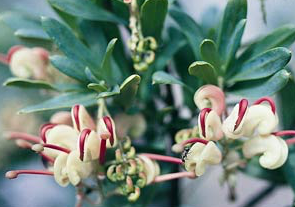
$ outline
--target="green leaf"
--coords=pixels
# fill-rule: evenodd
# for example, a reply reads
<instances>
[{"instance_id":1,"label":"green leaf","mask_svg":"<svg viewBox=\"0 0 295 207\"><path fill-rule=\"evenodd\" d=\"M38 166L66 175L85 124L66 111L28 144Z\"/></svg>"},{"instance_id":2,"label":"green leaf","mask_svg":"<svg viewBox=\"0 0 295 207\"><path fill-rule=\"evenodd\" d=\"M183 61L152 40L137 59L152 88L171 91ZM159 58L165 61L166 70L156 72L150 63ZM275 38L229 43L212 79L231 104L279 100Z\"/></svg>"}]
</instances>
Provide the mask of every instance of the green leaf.
<instances>
[{"instance_id":1,"label":"green leaf","mask_svg":"<svg viewBox=\"0 0 295 207\"><path fill-rule=\"evenodd\" d=\"M237 74L230 78L228 81L230 83L247 80L253 80L262 78L267 77L271 75L284 68L290 60L291 58L291 51L285 48L279 47L280 48L275 48L267 51L249 60L242 65Z\"/></svg>"},{"instance_id":2,"label":"green leaf","mask_svg":"<svg viewBox=\"0 0 295 207\"><path fill-rule=\"evenodd\" d=\"M21 109L18 113L22 114L23 113L27 113L43 111L57 109L70 108L74 105L77 104L81 104L85 106L85 107L90 106L96 104L97 100L96 97L96 93L85 91L81 92L78 92L66 93L59 96L55 97L36 105L31 106Z\"/></svg>"},{"instance_id":3,"label":"green leaf","mask_svg":"<svg viewBox=\"0 0 295 207\"><path fill-rule=\"evenodd\" d=\"M87 85L88 88L92 90L96 90L95 91L100 93L102 92L106 92L108 89L104 83L91 83Z\"/></svg>"},{"instance_id":4,"label":"green leaf","mask_svg":"<svg viewBox=\"0 0 295 207\"><path fill-rule=\"evenodd\" d=\"M225 62L225 59L228 49L227 50L229 42L230 43L236 28L238 24L242 19L246 19L247 11L247 0L229 0L225 9L220 29L218 36L218 40L217 42L219 54L223 55L223 59Z\"/></svg>"},{"instance_id":5,"label":"green leaf","mask_svg":"<svg viewBox=\"0 0 295 207\"><path fill-rule=\"evenodd\" d=\"M115 85L115 86L110 89L110 90L103 92L99 93L97 97L95 98L99 99L102 98L106 98L120 94L120 87L117 85Z\"/></svg>"},{"instance_id":6,"label":"green leaf","mask_svg":"<svg viewBox=\"0 0 295 207\"><path fill-rule=\"evenodd\" d=\"M156 56L155 65L155 69L158 70L163 70L164 68L167 64L179 50L181 48L186 44L186 42L182 35L176 29L172 28L170 30L171 37L164 45L164 46L159 52Z\"/></svg>"},{"instance_id":7,"label":"green leaf","mask_svg":"<svg viewBox=\"0 0 295 207\"><path fill-rule=\"evenodd\" d=\"M41 39L48 40L49 38L42 28L41 23L39 18L30 15L17 12L7 12L0 15L0 21L4 22L4 23L14 31L16 36L27 38Z\"/></svg>"},{"instance_id":8,"label":"green leaf","mask_svg":"<svg viewBox=\"0 0 295 207\"><path fill-rule=\"evenodd\" d=\"M141 7L140 12L142 31L144 36L152 36L158 39L160 38L162 29L164 24L165 18L167 14L168 4L168 0L146 0Z\"/></svg>"},{"instance_id":9,"label":"green leaf","mask_svg":"<svg viewBox=\"0 0 295 207\"><path fill-rule=\"evenodd\" d=\"M84 68L89 67L91 71L95 76L99 77L100 75L96 69L97 67L98 69L98 63L94 60L96 60L96 56L81 42L77 39L70 29L56 20L55 20L51 18L42 17L42 26L53 41L64 54L70 59L75 60L85 67L82 68Z\"/></svg>"},{"instance_id":10,"label":"green leaf","mask_svg":"<svg viewBox=\"0 0 295 207\"><path fill-rule=\"evenodd\" d=\"M221 53L222 58L224 61L224 69L222 70L226 71L234 57L235 57L237 51L240 45L241 41L245 26L246 26L246 19L241 19L243 20L240 20L235 29L233 32L233 33L226 46L226 51L223 53Z\"/></svg>"},{"instance_id":11,"label":"green leaf","mask_svg":"<svg viewBox=\"0 0 295 207\"><path fill-rule=\"evenodd\" d=\"M39 80L33 80L21 78L14 77L6 80L3 84L3 86L11 86L23 88L30 88L43 89L58 90L58 89L49 83L45 81Z\"/></svg>"},{"instance_id":12,"label":"green leaf","mask_svg":"<svg viewBox=\"0 0 295 207\"><path fill-rule=\"evenodd\" d=\"M189 43L193 51L195 58L196 59L200 59L199 45L204 38L203 37L200 26L188 15L184 12L176 8L173 8L169 10L169 14L178 25L188 40Z\"/></svg>"},{"instance_id":13,"label":"green leaf","mask_svg":"<svg viewBox=\"0 0 295 207\"><path fill-rule=\"evenodd\" d=\"M285 25L275 30L271 33L262 38L261 38L254 43L249 46L242 54L239 58L238 60L239 62L243 62L267 50L277 47L289 47L295 40L295 27L292 25Z\"/></svg>"},{"instance_id":14,"label":"green leaf","mask_svg":"<svg viewBox=\"0 0 295 207\"><path fill-rule=\"evenodd\" d=\"M121 71L114 71L111 64L112 56L115 44L116 44L117 38L113 38L109 43L106 49L106 51L101 64L101 74L103 74L103 78L109 83L114 84L115 80L114 79L114 75L115 73L117 77L119 74L117 73Z\"/></svg>"},{"instance_id":15,"label":"green leaf","mask_svg":"<svg viewBox=\"0 0 295 207\"><path fill-rule=\"evenodd\" d=\"M189 74L197 77L205 81L206 83L217 84L217 74L215 69L211 64L204 61L195 61L189 66L188 70Z\"/></svg>"},{"instance_id":16,"label":"green leaf","mask_svg":"<svg viewBox=\"0 0 295 207\"><path fill-rule=\"evenodd\" d=\"M214 67L218 73L218 74L222 74L222 72L220 69L221 62L220 57L217 50L217 47L214 41L209 39L204 39L206 40L203 40L200 46L200 51L202 59L207 62L214 66Z\"/></svg>"},{"instance_id":17,"label":"green leaf","mask_svg":"<svg viewBox=\"0 0 295 207\"><path fill-rule=\"evenodd\" d=\"M243 97L258 98L264 96L270 96L281 90L287 83L290 77L290 73L285 70L281 70L269 78L268 78L261 80L247 81L239 83L232 87L229 93Z\"/></svg>"},{"instance_id":18,"label":"green leaf","mask_svg":"<svg viewBox=\"0 0 295 207\"><path fill-rule=\"evenodd\" d=\"M97 6L96 4L91 1L87 0L88 1L72 0L49 0L50 5L55 8L71 15L74 16L80 17L85 19L97 21L102 21L118 23L126 23L126 22L108 11L102 8Z\"/></svg>"},{"instance_id":19,"label":"green leaf","mask_svg":"<svg viewBox=\"0 0 295 207\"><path fill-rule=\"evenodd\" d=\"M70 77L82 82L88 82L88 80L84 72L84 65L80 64L79 62L72 60L64 56L56 55L52 56L50 56L50 60L53 66L55 67L61 72Z\"/></svg>"},{"instance_id":20,"label":"green leaf","mask_svg":"<svg viewBox=\"0 0 295 207\"><path fill-rule=\"evenodd\" d=\"M120 93L119 95L115 97L115 101L125 109L125 110L131 107L132 103L133 103L136 96L141 78L139 75L132 75L125 79L125 80L120 86Z\"/></svg>"},{"instance_id":21,"label":"green leaf","mask_svg":"<svg viewBox=\"0 0 295 207\"><path fill-rule=\"evenodd\" d=\"M151 84L176 84L184 86L185 84L173 76L163 71L158 71L154 73L152 77L153 83Z\"/></svg>"}]
</instances>

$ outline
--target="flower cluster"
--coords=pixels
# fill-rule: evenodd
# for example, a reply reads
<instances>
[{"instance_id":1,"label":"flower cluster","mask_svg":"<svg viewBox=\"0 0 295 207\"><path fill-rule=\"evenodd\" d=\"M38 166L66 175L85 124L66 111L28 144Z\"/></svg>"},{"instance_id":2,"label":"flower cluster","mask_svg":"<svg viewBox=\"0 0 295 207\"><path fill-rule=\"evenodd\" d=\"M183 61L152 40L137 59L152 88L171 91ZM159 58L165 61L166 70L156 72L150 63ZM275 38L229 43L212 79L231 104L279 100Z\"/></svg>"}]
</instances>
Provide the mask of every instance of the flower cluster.
<instances>
[{"instance_id":1,"label":"flower cluster","mask_svg":"<svg viewBox=\"0 0 295 207\"><path fill-rule=\"evenodd\" d=\"M200 110L198 121L198 125L192 129L187 129L179 131L175 137L176 144L172 148L172 150L179 153L182 152L184 164L187 171L194 172L196 176L200 176L204 174L206 166L219 164L223 159L226 163L229 155L228 151L235 152L228 147L234 143L238 138L241 150L241 152L245 159L249 159L257 155L260 156L259 161L260 165L264 168L271 169L275 169L281 167L286 161L288 154L288 147L286 142L279 136L280 132L274 132L278 124L278 118L274 101L268 97L264 97L259 99L249 106L248 100L243 99L235 106L230 114L226 116L227 113L225 101L225 96L222 90L216 86L210 85L205 85L195 92L194 101L196 105ZM240 160L238 152L236 158L235 162Z\"/></svg>"}]
</instances>

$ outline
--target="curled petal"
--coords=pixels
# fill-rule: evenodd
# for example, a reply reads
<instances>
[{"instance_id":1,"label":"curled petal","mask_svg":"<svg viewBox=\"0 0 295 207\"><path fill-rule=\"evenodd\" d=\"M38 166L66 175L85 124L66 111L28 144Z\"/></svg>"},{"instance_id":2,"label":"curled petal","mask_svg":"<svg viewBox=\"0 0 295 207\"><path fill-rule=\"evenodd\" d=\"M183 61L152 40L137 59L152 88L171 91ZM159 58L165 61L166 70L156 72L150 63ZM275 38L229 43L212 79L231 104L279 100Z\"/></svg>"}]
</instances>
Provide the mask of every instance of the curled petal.
<instances>
[{"instance_id":1,"label":"curled petal","mask_svg":"<svg viewBox=\"0 0 295 207\"><path fill-rule=\"evenodd\" d=\"M143 162L144 170L144 172L147 177L146 184L149 184L153 182L156 176L158 176L160 173L160 168L158 164L158 163L143 155L138 155L139 159Z\"/></svg>"},{"instance_id":2,"label":"curled petal","mask_svg":"<svg viewBox=\"0 0 295 207\"><path fill-rule=\"evenodd\" d=\"M71 127L66 125L58 125L54 127L47 132L47 138L46 142L47 144L51 144L66 148L70 150L72 150L76 149L78 137L78 133ZM55 158L61 152L51 149L45 148L43 153L51 157Z\"/></svg>"},{"instance_id":3,"label":"curled petal","mask_svg":"<svg viewBox=\"0 0 295 207\"><path fill-rule=\"evenodd\" d=\"M62 153L55 159L53 168L54 172L54 177L56 181L60 186L64 187L68 185L69 184L69 180L66 168L67 158L68 160L68 154L64 153Z\"/></svg>"},{"instance_id":4,"label":"curled petal","mask_svg":"<svg viewBox=\"0 0 295 207\"><path fill-rule=\"evenodd\" d=\"M66 165L66 169L68 176L70 182L75 186L79 184L81 180L86 178L89 177L92 172L93 168L92 163L90 162L82 162L79 158L79 152L75 150L76 151L72 151L68 156L68 157Z\"/></svg>"},{"instance_id":5,"label":"curled petal","mask_svg":"<svg viewBox=\"0 0 295 207\"><path fill-rule=\"evenodd\" d=\"M206 146L202 143L195 143L191 148L188 153L187 157L185 161L185 169L191 172L195 172L196 176L200 176L204 174L206 169L207 165L215 165L220 163L222 158L222 155L219 149L215 144L215 143L211 141L210 140Z\"/></svg>"},{"instance_id":6,"label":"curled petal","mask_svg":"<svg viewBox=\"0 0 295 207\"><path fill-rule=\"evenodd\" d=\"M95 130L95 124L93 120L89 114L88 113L86 109L83 105L75 105L74 107L73 105L71 112L73 125L76 130L80 132L84 129L88 129Z\"/></svg>"},{"instance_id":7,"label":"curled petal","mask_svg":"<svg viewBox=\"0 0 295 207\"><path fill-rule=\"evenodd\" d=\"M287 158L288 154L288 147L285 141L279 137L272 135L271 135L264 137L260 136L250 139L244 143L243 148L243 153L246 158L251 158L256 155L261 155L259 159L259 162L262 167L269 169L274 169L278 168L284 164Z\"/></svg>"},{"instance_id":8,"label":"curled petal","mask_svg":"<svg viewBox=\"0 0 295 207\"><path fill-rule=\"evenodd\" d=\"M215 141L219 140L223 137L222 124L220 118L216 112L212 110L203 117L201 116L199 116L199 125L200 135L201 137L206 139L207 140L211 140ZM203 118L203 122L202 120Z\"/></svg>"},{"instance_id":9,"label":"curled petal","mask_svg":"<svg viewBox=\"0 0 295 207\"><path fill-rule=\"evenodd\" d=\"M225 96L223 92L219 87L212 85L206 85L197 90L194 96L194 101L197 107L201 110L204 108L211 108L220 116L223 112L225 109Z\"/></svg>"},{"instance_id":10,"label":"curled petal","mask_svg":"<svg viewBox=\"0 0 295 207\"><path fill-rule=\"evenodd\" d=\"M278 119L277 114L274 114L269 106L263 105L254 105L249 108L249 109L244 125L244 135L249 137L250 136L254 136L256 131L259 135L267 135L274 131L278 124Z\"/></svg>"}]
</instances>

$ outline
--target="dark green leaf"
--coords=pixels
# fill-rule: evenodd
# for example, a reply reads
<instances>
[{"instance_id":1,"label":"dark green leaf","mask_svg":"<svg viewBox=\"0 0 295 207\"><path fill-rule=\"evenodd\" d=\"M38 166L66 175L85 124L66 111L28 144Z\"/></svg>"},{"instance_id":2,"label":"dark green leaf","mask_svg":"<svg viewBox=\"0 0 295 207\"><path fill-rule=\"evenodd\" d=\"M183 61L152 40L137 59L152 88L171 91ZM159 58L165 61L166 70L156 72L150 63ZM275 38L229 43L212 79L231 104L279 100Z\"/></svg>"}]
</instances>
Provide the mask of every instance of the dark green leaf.
<instances>
[{"instance_id":1,"label":"dark green leaf","mask_svg":"<svg viewBox=\"0 0 295 207\"><path fill-rule=\"evenodd\" d=\"M267 50L277 47L288 47L294 42L295 38L295 27L292 25L285 25L273 31L273 32L258 40L247 48L239 58L239 62L242 62L255 56Z\"/></svg>"},{"instance_id":2,"label":"dark green leaf","mask_svg":"<svg viewBox=\"0 0 295 207\"><path fill-rule=\"evenodd\" d=\"M31 106L25 108L20 110L19 113L28 113L42 111L49 110L66 108L70 108L74 105L77 104L81 104L85 106L90 106L96 104L97 100L96 97L96 93L95 93L84 91L85 92L80 92L66 93L48 100L39 104Z\"/></svg>"},{"instance_id":3,"label":"dark green leaf","mask_svg":"<svg viewBox=\"0 0 295 207\"><path fill-rule=\"evenodd\" d=\"M158 71L154 73L152 77L153 83L151 84L176 84L184 86L185 84L173 76L163 71Z\"/></svg>"},{"instance_id":4,"label":"dark green leaf","mask_svg":"<svg viewBox=\"0 0 295 207\"><path fill-rule=\"evenodd\" d=\"M236 84L229 92L230 93L243 97L260 98L258 97L266 96L270 96L281 90L287 83L290 77L290 73L285 70L281 70L269 78L268 78L261 80L247 81Z\"/></svg>"},{"instance_id":5,"label":"dark green leaf","mask_svg":"<svg viewBox=\"0 0 295 207\"><path fill-rule=\"evenodd\" d=\"M188 40L189 43L194 53L196 59L200 59L199 45L204 38L203 37L200 26L188 15L180 10L176 8L174 8L169 10L169 13L173 19L178 25Z\"/></svg>"},{"instance_id":6,"label":"dark green leaf","mask_svg":"<svg viewBox=\"0 0 295 207\"><path fill-rule=\"evenodd\" d=\"M164 24L165 18L167 14L168 4L168 0L146 0L141 7L140 13L142 30L144 36L152 36L158 39L160 38L162 29Z\"/></svg>"},{"instance_id":7,"label":"dark green leaf","mask_svg":"<svg viewBox=\"0 0 295 207\"><path fill-rule=\"evenodd\" d=\"M114 78L114 74L116 74L116 76L119 76L119 72L121 71L114 71L114 70L111 64L112 56L115 44L116 44L117 39L115 38L111 40L108 45L101 64L101 74L103 74L103 77L108 83L113 84L116 82Z\"/></svg>"},{"instance_id":8,"label":"dark green leaf","mask_svg":"<svg viewBox=\"0 0 295 207\"><path fill-rule=\"evenodd\" d=\"M267 51L257 56L256 56L243 64L236 75L235 75L228 80L230 83L247 80L253 80L262 78L267 77L275 73L279 70L283 69L291 59L291 51L285 48L275 48Z\"/></svg>"},{"instance_id":9,"label":"dark green leaf","mask_svg":"<svg viewBox=\"0 0 295 207\"><path fill-rule=\"evenodd\" d=\"M49 0L49 2L51 6L56 8L57 9L72 15L80 17L85 19L99 21L103 21L119 23L127 23L113 14L102 8L97 6L96 4L91 1L87 0L88 1L72 0Z\"/></svg>"},{"instance_id":10,"label":"dark green leaf","mask_svg":"<svg viewBox=\"0 0 295 207\"><path fill-rule=\"evenodd\" d=\"M222 74L221 68L219 68L221 64L220 56L219 55L217 49L217 47L214 41L209 39L204 39L200 46L200 48L201 56L203 60L209 63L214 66L214 67L218 73L218 74Z\"/></svg>"},{"instance_id":11,"label":"dark green leaf","mask_svg":"<svg viewBox=\"0 0 295 207\"><path fill-rule=\"evenodd\" d=\"M68 27L67 27L56 20L49 18L43 17L42 20L42 24L45 30L50 37L62 52L64 52L66 56L70 59L75 60L84 66L83 68L89 67L91 71L95 76L99 77L100 75L97 70L98 64L97 64L95 55L91 53L91 51L83 44L78 40Z\"/></svg>"},{"instance_id":12,"label":"dark green leaf","mask_svg":"<svg viewBox=\"0 0 295 207\"><path fill-rule=\"evenodd\" d=\"M188 70L189 74L197 77L205 81L206 83L217 84L217 74L214 67L211 64L204 61L195 61L190 65Z\"/></svg>"},{"instance_id":13,"label":"dark green leaf","mask_svg":"<svg viewBox=\"0 0 295 207\"><path fill-rule=\"evenodd\" d=\"M99 93L107 91L108 89L104 83L91 83L87 85L88 88L94 90Z\"/></svg>"},{"instance_id":14,"label":"dark green leaf","mask_svg":"<svg viewBox=\"0 0 295 207\"><path fill-rule=\"evenodd\" d=\"M225 9L224 14L221 25L218 37L218 48L219 54L223 55L222 56L227 54L227 48L229 43L230 43L232 36L233 35L238 24L242 19L246 19L247 11L247 0L229 0Z\"/></svg>"},{"instance_id":15,"label":"dark green leaf","mask_svg":"<svg viewBox=\"0 0 295 207\"><path fill-rule=\"evenodd\" d=\"M110 97L113 96L120 94L120 87L117 85L114 86L114 87L107 91L99 93L97 97L96 97L97 99Z\"/></svg>"},{"instance_id":16,"label":"dark green leaf","mask_svg":"<svg viewBox=\"0 0 295 207\"><path fill-rule=\"evenodd\" d=\"M53 66L55 67L61 72L70 77L82 82L88 82L88 80L84 72L84 65L83 65L76 61L70 59L64 56L56 55L50 57L50 60Z\"/></svg>"},{"instance_id":17,"label":"dark green leaf","mask_svg":"<svg viewBox=\"0 0 295 207\"><path fill-rule=\"evenodd\" d=\"M120 86L120 93L119 95L115 97L115 101L125 109L125 110L129 108L132 104L134 100L138 90L139 84L141 80L141 77L138 75L132 75L125 79L125 80Z\"/></svg>"},{"instance_id":18,"label":"dark green leaf","mask_svg":"<svg viewBox=\"0 0 295 207\"><path fill-rule=\"evenodd\" d=\"M8 13L3 13L0 17L0 21L2 21L3 22L13 30L17 36L22 37L28 38L41 39L48 40L49 38L42 28L41 23L39 18L27 14L23 14L18 12L6 12Z\"/></svg>"},{"instance_id":19,"label":"dark green leaf","mask_svg":"<svg viewBox=\"0 0 295 207\"><path fill-rule=\"evenodd\" d=\"M226 71L234 57L235 57L237 51L240 45L242 37L246 23L246 19L241 19L243 20L240 20L235 29L233 32L233 33L226 46L226 51L223 51L226 53L221 53L222 58L224 61L224 69L222 70Z\"/></svg>"},{"instance_id":20,"label":"dark green leaf","mask_svg":"<svg viewBox=\"0 0 295 207\"><path fill-rule=\"evenodd\" d=\"M13 77L6 80L3 84L5 86L11 86L25 88L30 88L43 89L58 90L58 89L49 83L45 81L39 80L32 80L28 79L20 78Z\"/></svg>"}]
</instances>

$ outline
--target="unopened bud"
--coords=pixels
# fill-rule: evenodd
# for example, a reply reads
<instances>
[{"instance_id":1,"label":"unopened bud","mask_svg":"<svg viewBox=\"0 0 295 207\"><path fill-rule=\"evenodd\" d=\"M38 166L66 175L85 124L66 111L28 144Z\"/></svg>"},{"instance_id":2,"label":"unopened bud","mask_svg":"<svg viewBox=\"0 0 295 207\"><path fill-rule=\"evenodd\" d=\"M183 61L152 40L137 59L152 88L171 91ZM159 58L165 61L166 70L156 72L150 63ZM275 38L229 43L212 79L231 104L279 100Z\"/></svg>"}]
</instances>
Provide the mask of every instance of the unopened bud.
<instances>
[{"instance_id":1,"label":"unopened bud","mask_svg":"<svg viewBox=\"0 0 295 207\"><path fill-rule=\"evenodd\" d=\"M136 153L135 148L133 147L131 147L129 151L127 153L127 158L130 158L128 159L133 158L134 158Z\"/></svg>"},{"instance_id":2,"label":"unopened bud","mask_svg":"<svg viewBox=\"0 0 295 207\"><path fill-rule=\"evenodd\" d=\"M154 62L155 58L155 53L152 51L147 51L144 56L144 61L148 64L150 64Z\"/></svg>"},{"instance_id":3,"label":"unopened bud","mask_svg":"<svg viewBox=\"0 0 295 207\"><path fill-rule=\"evenodd\" d=\"M134 193L130 193L130 195L128 197L128 201L133 202L134 202L139 198L140 194L140 188L139 187L135 187L135 189Z\"/></svg>"},{"instance_id":4,"label":"unopened bud","mask_svg":"<svg viewBox=\"0 0 295 207\"><path fill-rule=\"evenodd\" d=\"M116 162L121 163L123 160L122 153L120 149L117 149L115 152Z\"/></svg>"},{"instance_id":5,"label":"unopened bud","mask_svg":"<svg viewBox=\"0 0 295 207\"><path fill-rule=\"evenodd\" d=\"M133 191L134 189L133 182L130 176L127 176L126 181L126 187L127 193L129 193Z\"/></svg>"},{"instance_id":6,"label":"unopened bud","mask_svg":"<svg viewBox=\"0 0 295 207\"><path fill-rule=\"evenodd\" d=\"M140 62L142 63L138 63L134 64L135 71L136 70L141 72L142 71L146 71L148 68L148 64L145 62Z\"/></svg>"},{"instance_id":7,"label":"unopened bud","mask_svg":"<svg viewBox=\"0 0 295 207\"><path fill-rule=\"evenodd\" d=\"M107 175L108 179L114 182L116 182L116 175L115 170L116 166L114 165L110 165L112 166L108 167L107 171Z\"/></svg>"},{"instance_id":8,"label":"unopened bud","mask_svg":"<svg viewBox=\"0 0 295 207\"><path fill-rule=\"evenodd\" d=\"M116 179L119 180L124 180L125 179L125 175L124 175L123 171L122 167L123 169L122 165L118 165L116 168Z\"/></svg>"},{"instance_id":9,"label":"unopened bud","mask_svg":"<svg viewBox=\"0 0 295 207\"><path fill-rule=\"evenodd\" d=\"M128 164L129 164L127 172L128 175L132 175L136 174L136 170L137 168L136 164L137 164L135 160L128 160Z\"/></svg>"},{"instance_id":10,"label":"unopened bud","mask_svg":"<svg viewBox=\"0 0 295 207\"><path fill-rule=\"evenodd\" d=\"M147 181L147 178L144 172L140 172L139 174L139 178L136 182L136 185L141 188L142 188L146 185Z\"/></svg>"}]
</instances>

